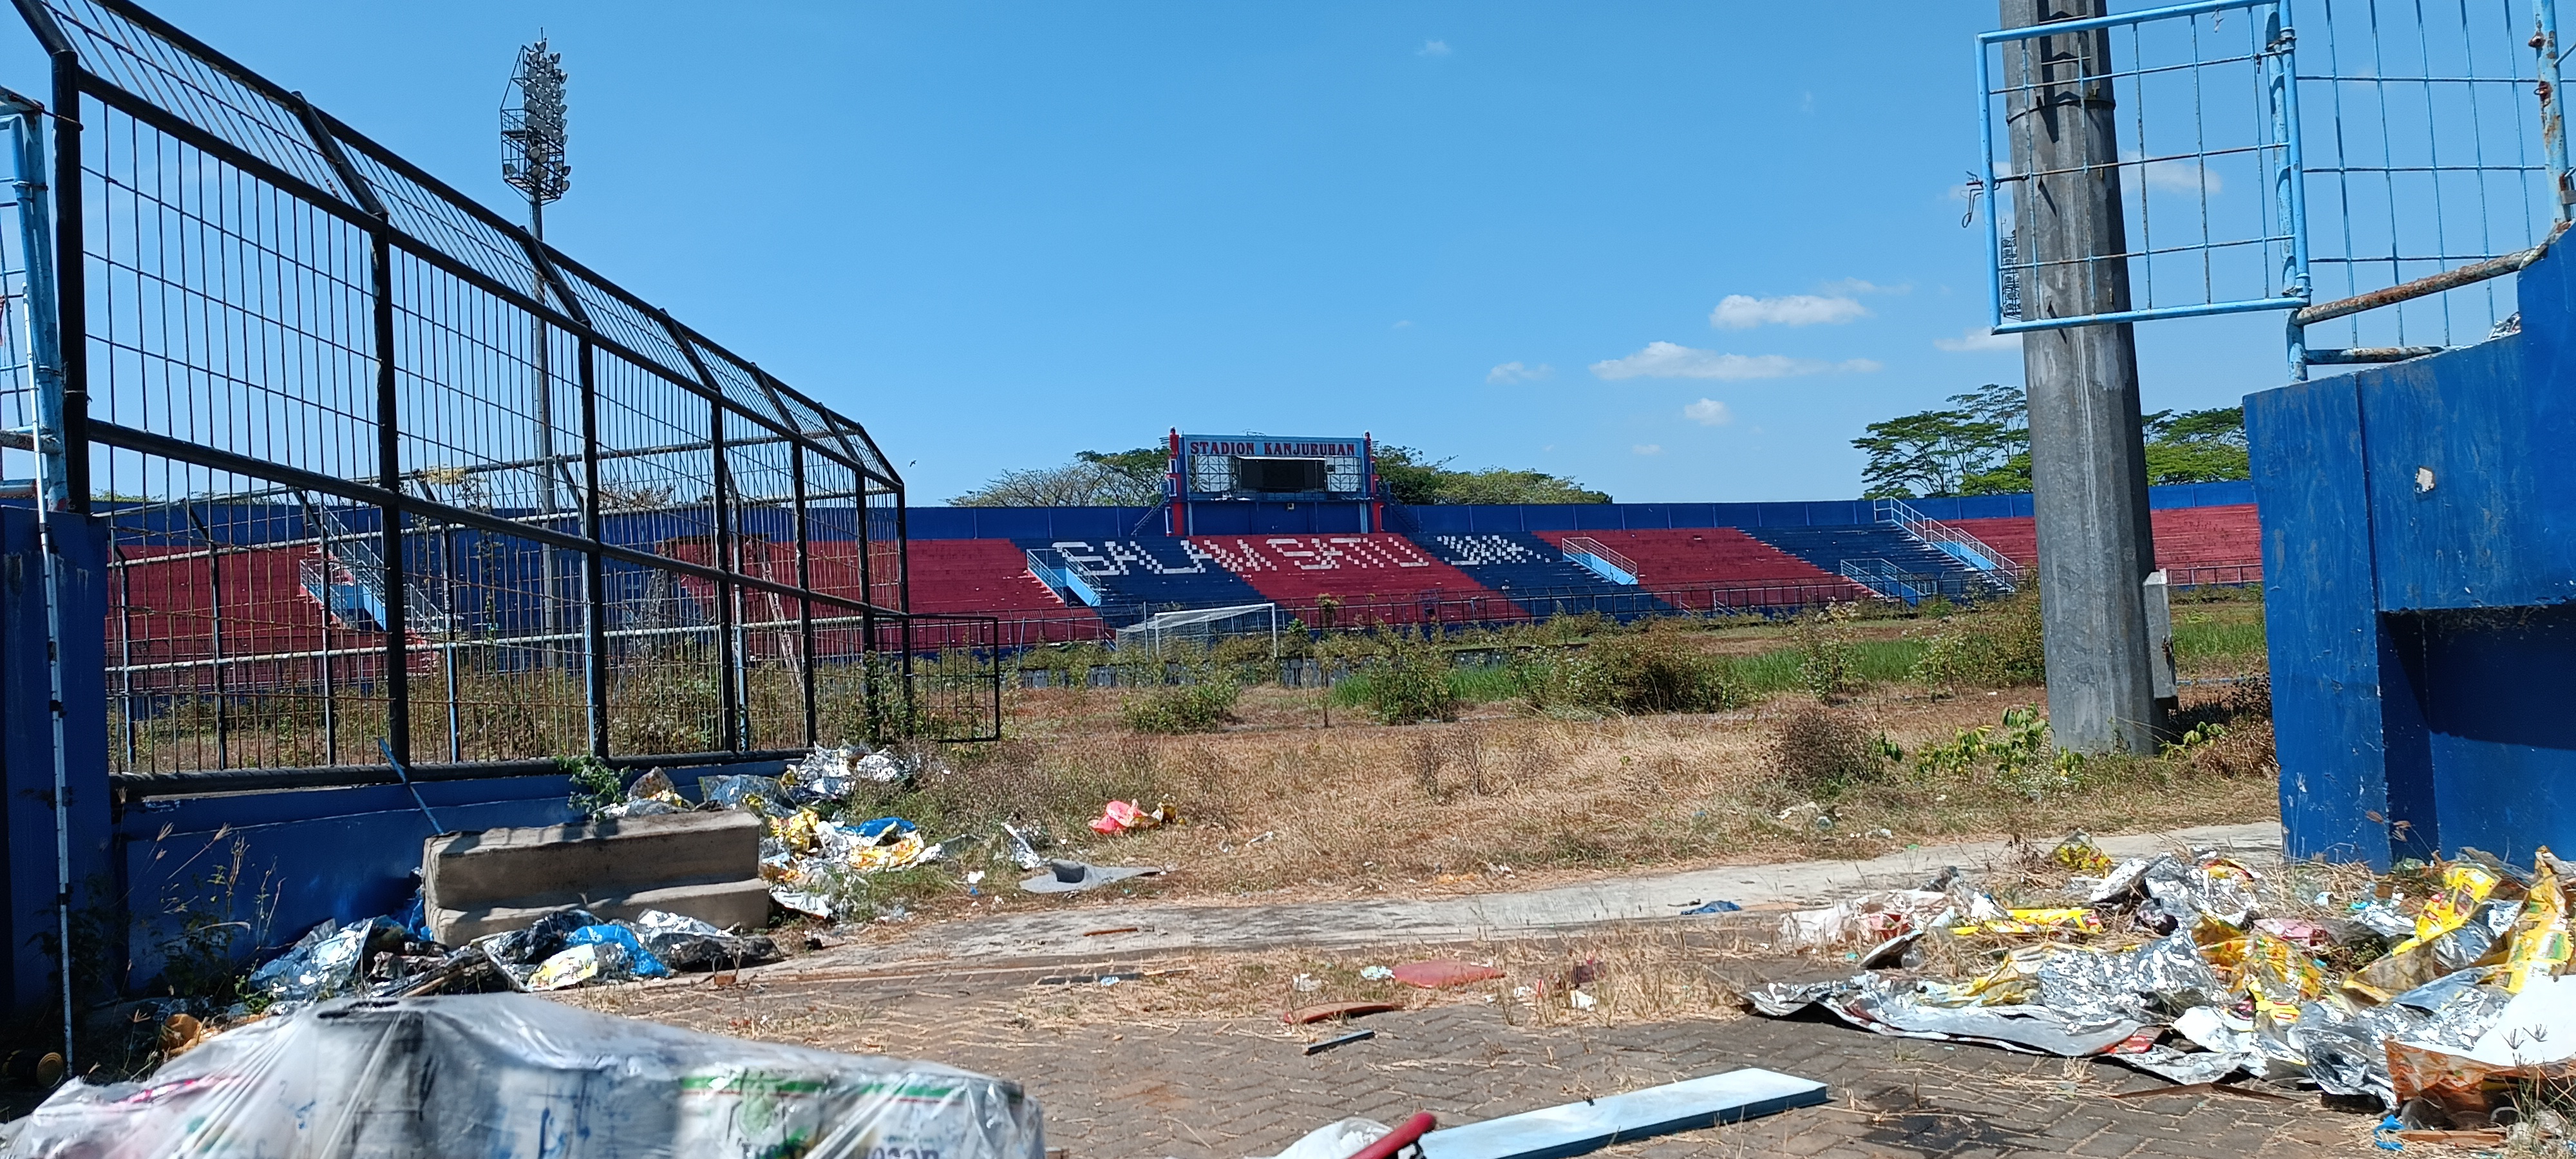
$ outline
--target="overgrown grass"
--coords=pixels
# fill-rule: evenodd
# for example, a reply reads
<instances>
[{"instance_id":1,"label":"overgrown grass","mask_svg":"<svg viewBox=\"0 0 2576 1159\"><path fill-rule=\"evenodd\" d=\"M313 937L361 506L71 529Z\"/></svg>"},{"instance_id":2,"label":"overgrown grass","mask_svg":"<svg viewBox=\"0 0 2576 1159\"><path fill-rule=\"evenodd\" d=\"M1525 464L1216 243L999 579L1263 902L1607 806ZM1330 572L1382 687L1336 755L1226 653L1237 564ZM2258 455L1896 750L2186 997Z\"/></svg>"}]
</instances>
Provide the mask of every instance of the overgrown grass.
<instances>
[{"instance_id":1,"label":"overgrown grass","mask_svg":"<svg viewBox=\"0 0 2576 1159\"><path fill-rule=\"evenodd\" d=\"M1729 671L1729 675L1750 693L1757 695L1806 690L1807 685L1804 670L1805 652L1795 647L1778 649L1751 656L1719 658ZM1892 683L1904 680L1925 651L1925 642L1912 639L1851 641L1846 645L1851 675L1864 683Z\"/></svg>"},{"instance_id":2,"label":"overgrown grass","mask_svg":"<svg viewBox=\"0 0 2576 1159\"><path fill-rule=\"evenodd\" d=\"M1526 694L1525 682L1520 672L1506 665L1455 667L1447 673L1446 680L1453 696L1461 703L1481 704L1516 699ZM1365 668L1334 685L1329 694L1330 702L1335 707L1363 707L1378 700L1377 681L1381 678L1374 668Z\"/></svg>"},{"instance_id":3,"label":"overgrown grass","mask_svg":"<svg viewBox=\"0 0 2576 1159\"><path fill-rule=\"evenodd\" d=\"M2265 620L2259 602L2207 606L2178 605L2173 612L2173 642L2177 662L2184 664L2206 663L2217 667L2260 660L2266 655Z\"/></svg>"}]
</instances>

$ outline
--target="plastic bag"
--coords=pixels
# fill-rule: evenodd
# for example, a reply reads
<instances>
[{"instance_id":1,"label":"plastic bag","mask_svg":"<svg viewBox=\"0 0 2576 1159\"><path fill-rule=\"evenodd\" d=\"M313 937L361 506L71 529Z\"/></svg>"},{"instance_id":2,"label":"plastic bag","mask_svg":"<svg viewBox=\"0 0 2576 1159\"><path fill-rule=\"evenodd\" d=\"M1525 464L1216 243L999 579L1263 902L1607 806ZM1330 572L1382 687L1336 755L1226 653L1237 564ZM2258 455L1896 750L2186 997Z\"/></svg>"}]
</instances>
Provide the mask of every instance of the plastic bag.
<instances>
[{"instance_id":1,"label":"plastic bag","mask_svg":"<svg viewBox=\"0 0 2576 1159\"><path fill-rule=\"evenodd\" d=\"M701 776L699 783L701 798L708 805L747 810L766 817L775 817L792 811L785 788L775 778L747 775Z\"/></svg>"},{"instance_id":2,"label":"plastic bag","mask_svg":"<svg viewBox=\"0 0 2576 1159\"><path fill-rule=\"evenodd\" d=\"M283 952L251 973L243 989L266 997L272 1009L292 1009L299 1005L352 993L359 988L370 942L380 929L400 933L400 923L388 918L369 918L342 927L327 919Z\"/></svg>"},{"instance_id":3,"label":"plastic bag","mask_svg":"<svg viewBox=\"0 0 2576 1159\"><path fill-rule=\"evenodd\" d=\"M1089 827L1097 832L1108 835L1157 827L1161 825L1177 823L1179 819L1177 810L1166 802L1149 811L1143 810L1137 802L1111 800L1105 805L1103 816L1089 822Z\"/></svg>"},{"instance_id":4,"label":"plastic bag","mask_svg":"<svg viewBox=\"0 0 2576 1159\"><path fill-rule=\"evenodd\" d=\"M768 960L779 956L775 942L763 935L736 937L702 920L650 909L629 923L646 950L665 964L677 970L707 969Z\"/></svg>"},{"instance_id":5,"label":"plastic bag","mask_svg":"<svg viewBox=\"0 0 2576 1159\"><path fill-rule=\"evenodd\" d=\"M930 1063L856 1056L729 1038L581 1010L540 998L497 994L394 1000L342 1000L232 1030L171 1061L140 1083L67 1083L26 1118L4 1153L9 1159L291 1154L302 1159L452 1155L543 1155L568 1159L692 1159L702 1156L796 1155L811 1159L938 1155L941 1159L1044 1159L1040 1109L1017 1085Z\"/></svg>"},{"instance_id":6,"label":"plastic bag","mask_svg":"<svg viewBox=\"0 0 2576 1159\"><path fill-rule=\"evenodd\" d=\"M1347 1159L1391 1133L1391 1128L1372 1120L1353 1117L1319 1128L1302 1137L1273 1159Z\"/></svg>"}]
</instances>

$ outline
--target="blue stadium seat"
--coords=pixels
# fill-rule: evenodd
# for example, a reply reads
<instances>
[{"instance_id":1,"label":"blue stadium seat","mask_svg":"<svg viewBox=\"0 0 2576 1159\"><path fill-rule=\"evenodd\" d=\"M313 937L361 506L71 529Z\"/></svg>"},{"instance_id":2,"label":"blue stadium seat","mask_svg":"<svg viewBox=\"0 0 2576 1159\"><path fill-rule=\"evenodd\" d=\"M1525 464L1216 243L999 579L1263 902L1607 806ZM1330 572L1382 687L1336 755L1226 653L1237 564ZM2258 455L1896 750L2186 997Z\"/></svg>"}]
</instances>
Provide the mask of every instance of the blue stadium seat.
<instances>
[{"instance_id":1,"label":"blue stadium seat","mask_svg":"<svg viewBox=\"0 0 2576 1159\"><path fill-rule=\"evenodd\" d=\"M1959 560L1930 546L1893 524L1853 524L1826 526L1784 526L1743 528L1752 537L1811 563L1827 573L1840 574L1842 563L1886 560L1907 576L1924 578L1924 584L1953 599L1984 599L1995 595L1995 589Z\"/></svg>"},{"instance_id":2,"label":"blue stadium seat","mask_svg":"<svg viewBox=\"0 0 2576 1159\"><path fill-rule=\"evenodd\" d=\"M1592 570L1566 559L1562 550L1534 535L1515 531L1415 535L1410 538L1434 556L1537 616L1594 612L1619 618L1670 612L1674 609L1635 587L1613 583Z\"/></svg>"},{"instance_id":3,"label":"blue stadium seat","mask_svg":"<svg viewBox=\"0 0 2576 1159\"><path fill-rule=\"evenodd\" d=\"M1202 549L1177 538L1159 536L1104 540L1014 540L1023 549L1052 549L1102 598L1098 610L1103 620L1116 627L1132 625L1154 613L1185 608L1205 608L1269 602L1264 596Z\"/></svg>"}]
</instances>

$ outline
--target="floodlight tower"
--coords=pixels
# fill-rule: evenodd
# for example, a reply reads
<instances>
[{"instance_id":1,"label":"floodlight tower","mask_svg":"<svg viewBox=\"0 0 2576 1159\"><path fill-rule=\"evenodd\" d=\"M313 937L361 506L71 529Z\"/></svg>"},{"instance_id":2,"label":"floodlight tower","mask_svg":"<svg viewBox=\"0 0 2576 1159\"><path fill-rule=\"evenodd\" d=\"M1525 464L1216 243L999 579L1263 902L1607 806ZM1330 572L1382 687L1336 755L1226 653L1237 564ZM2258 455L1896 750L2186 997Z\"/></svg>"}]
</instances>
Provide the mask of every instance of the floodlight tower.
<instances>
[{"instance_id":1,"label":"floodlight tower","mask_svg":"<svg viewBox=\"0 0 2576 1159\"><path fill-rule=\"evenodd\" d=\"M527 195L530 233L542 244L544 206L561 198L568 189L566 78L559 53L551 52L542 34L538 41L521 47L501 111L504 181ZM556 453L551 397L550 332L542 316L532 318L535 420L538 439L540 512L551 517L565 509L559 484L566 467ZM544 622L550 631L559 625L553 549L540 548L544 594L540 605ZM541 302L548 296L544 278L533 278L533 293Z\"/></svg>"}]
</instances>

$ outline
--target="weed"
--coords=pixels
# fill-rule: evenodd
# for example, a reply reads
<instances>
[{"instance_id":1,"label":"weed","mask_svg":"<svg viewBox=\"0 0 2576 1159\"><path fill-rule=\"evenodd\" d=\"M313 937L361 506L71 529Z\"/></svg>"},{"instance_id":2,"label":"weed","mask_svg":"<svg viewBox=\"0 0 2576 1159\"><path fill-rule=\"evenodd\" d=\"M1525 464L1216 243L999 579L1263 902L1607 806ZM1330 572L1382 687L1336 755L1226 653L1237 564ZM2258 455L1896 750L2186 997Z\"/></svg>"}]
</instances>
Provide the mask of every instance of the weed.
<instances>
[{"instance_id":1,"label":"weed","mask_svg":"<svg viewBox=\"0 0 2576 1159\"><path fill-rule=\"evenodd\" d=\"M570 778L574 790L568 802L574 811L586 817L596 817L608 808L624 801L625 781L623 774L594 756L586 755L578 756L557 756L556 761L559 770Z\"/></svg>"},{"instance_id":2,"label":"weed","mask_svg":"<svg viewBox=\"0 0 2576 1159\"><path fill-rule=\"evenodd\" d=\"M158 945L165 965L162 980L172 995L230 1002L238 997L242 958L265 944L279 891L273 866L253 882L249 877L247 837L232 835L227 856L194 881L196 892L184 896L173 891L162 898L162 916L175 920L176 929ZM211 840L204 853L216 848Z\"/></svg>"},{"instance_id":3,"label":"weed","mask_svg":"<svg viewBox=\"0 0 2576 1159\"><path fill-rule=\"evenodd\" d=\"M2078 787L2086 770L2086 756L2073 750L2056 751L2050 740L2049 726L2033 706L2023 705L2005 710L2000 725L1957 730L1951 740L1922 748L1916 759L1917 774L1927 778L1970 779L1980 774L1997 788L2036 801L2050 793Z\"/></svg>"},{"instance_id":4,"label":"weed","mask_svg":"<svg viewBox=\"0 0 2576 1159\"><path fill-rule=\"evenodd\" d=\"M1805 690L1821 703L1831 703L1861 690L1848 628L1859 612L1847 602L1811 613L1799 620L1798 649L1800 656L1800 681Z\"/></svg>"},{"instance_id":5,"label":"weed","mask_svg":"<svg viewBox=\"0 0 2576 1159\"><path fill-rule=\"evenodd\" d=\"M1817 706L1795 710L1776 732L1770 751L1770 769L1783 787L1816 800L1829 800L1856 786L1880 780L1903 756L1885 733L1869 728L1854 715Z\"/></svg>"},{"instance_id":6,"label":"weed","mask_svg":"<svg viewBox=\"0 0 2576 1159\"><path fill-rule=\"evenodd\" d=\"M1127 664L1122 674L1126 683L1154 685L1149 691L1125 699L1120 707L1123 720L1133 731L1153 733L1182 733L1211 731L1230 721L1244 686L1234 671L1206 649L1180 645ZM1176 677L1178 684L1165 684Z\"/></svg>"},{"instance_id":7,"label":"weed","mask_svg":"<svg viewBox=\"0 0 2576 1159\"><path fill-rule=\"evenodd\" d=\"M1427 640L1399 632L1370 669L1367 687L1370 712L1381 725L1455 720L1459 701L1450 679L1452 670L1448 654Z\"/></svg>"}]
</instances>

